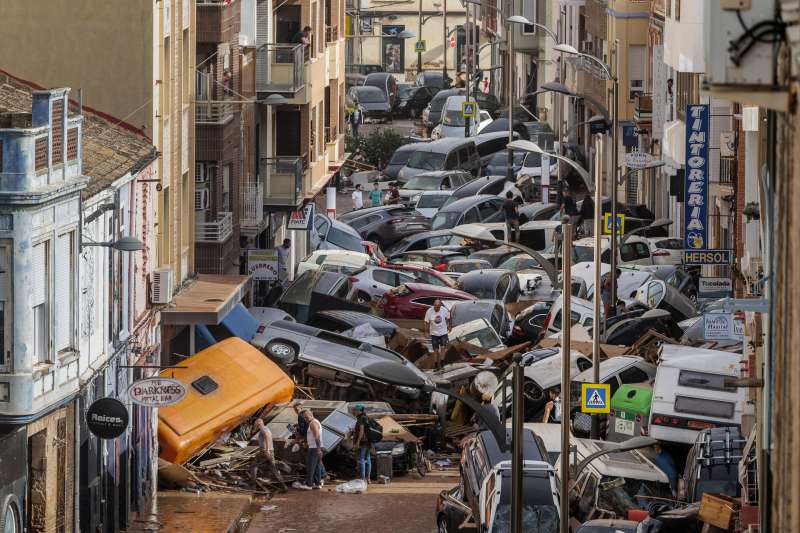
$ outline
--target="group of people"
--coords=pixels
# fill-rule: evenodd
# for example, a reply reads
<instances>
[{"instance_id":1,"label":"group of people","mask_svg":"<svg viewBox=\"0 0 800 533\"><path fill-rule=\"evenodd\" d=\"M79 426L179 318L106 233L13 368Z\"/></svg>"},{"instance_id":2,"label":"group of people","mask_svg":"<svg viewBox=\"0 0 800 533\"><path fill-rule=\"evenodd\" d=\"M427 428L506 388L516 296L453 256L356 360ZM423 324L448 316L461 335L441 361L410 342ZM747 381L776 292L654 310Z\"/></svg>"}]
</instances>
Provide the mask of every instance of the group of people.
<instances>
[{"instance_id":1,"label":"group of people","mask_svg":"<svg viewBox=\"0 0 800 533\"><path fill-rule=\"evenodd\" d=\"M354 189L351 195L353 210L358 210L364 208L364 190L361 184L357 184ZM378 182L373 182L373 188L369 192L370 207L377 207L383 205L383 193L380 188ZM390 183L386 194L385 205L392 205L399 204L400 200L399 188L395 182Z\"/></svg>"}]
</instances>

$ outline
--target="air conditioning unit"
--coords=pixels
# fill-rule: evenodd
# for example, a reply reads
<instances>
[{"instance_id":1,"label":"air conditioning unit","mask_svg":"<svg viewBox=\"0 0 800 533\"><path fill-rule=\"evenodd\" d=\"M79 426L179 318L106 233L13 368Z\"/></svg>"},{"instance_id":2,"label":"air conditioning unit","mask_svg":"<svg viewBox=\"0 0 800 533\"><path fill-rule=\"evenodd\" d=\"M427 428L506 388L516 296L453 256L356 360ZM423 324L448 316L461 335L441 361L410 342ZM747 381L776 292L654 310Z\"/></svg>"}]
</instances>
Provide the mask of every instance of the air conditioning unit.
<instances>
[{"instance_id":1,"label":"air conditioning unit","mask_svg":"<svg viewBox=\"0 0 800 533\"><path fill-rule=\"evenodd\" d=\"M202 189L195 189L195 211L202 211L208 209L209 205L209 190L206 188Z\"/></svg>"},{"instance_id":2,"label":"air conditioning unit","mask_svg":"<svg viewBox=\"0 0 800 533\"><path fill-rule=\"evenodd\" d=\"M172 268L159 268L152 271L151 294L151 302L154 304L167 304L171 302L174 288L174 272Z\"/></svg>"}]
</instances>

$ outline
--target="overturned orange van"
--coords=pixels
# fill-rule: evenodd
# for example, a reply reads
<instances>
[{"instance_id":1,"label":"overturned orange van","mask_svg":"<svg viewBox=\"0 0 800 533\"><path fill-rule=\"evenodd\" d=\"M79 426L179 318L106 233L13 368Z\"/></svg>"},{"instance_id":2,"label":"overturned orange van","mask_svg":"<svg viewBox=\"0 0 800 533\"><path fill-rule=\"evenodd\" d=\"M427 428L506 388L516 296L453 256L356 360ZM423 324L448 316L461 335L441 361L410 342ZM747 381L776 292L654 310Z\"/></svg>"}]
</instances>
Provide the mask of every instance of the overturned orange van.
<instances>
[{"instance_id":1,"label":"overturned orange van","mask_svg":"<svg viewBox=\"0 0 800 533\"><path fill-rule=\"evenodd\" d=\"M231 337L208 348L184 360L180 365L186 367L162 371L162 377L173 377L187 388L187 395L177 404L159 409L159 421L158 436L161 459L175 463L184 463L217 439L222 434L234 428L266 405L290 402L294 391L294 384L291 378L257 349L238 337Z\"/></svg>"}]
</instances>

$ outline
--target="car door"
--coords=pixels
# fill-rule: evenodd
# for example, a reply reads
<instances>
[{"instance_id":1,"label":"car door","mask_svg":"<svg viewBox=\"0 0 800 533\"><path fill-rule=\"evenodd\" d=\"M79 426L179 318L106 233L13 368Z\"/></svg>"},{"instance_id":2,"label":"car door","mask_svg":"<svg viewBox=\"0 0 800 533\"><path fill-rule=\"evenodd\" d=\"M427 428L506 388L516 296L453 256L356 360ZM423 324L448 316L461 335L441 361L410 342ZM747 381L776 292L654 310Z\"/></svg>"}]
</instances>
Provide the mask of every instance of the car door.
<instances>
[{"instance_id":1,"label":"car door","mask_svg":"<svg viewBox=\"0 0 800 533\"><path fill-rule=\"evenodd\" d=\"M504 303L508 303L506 299L508 295L509 283L509 275L501 275L499 278L495 287L495 299L500 301Z\"/></svg>"},{"instance_id":2,"label":"car door","mask_svg":"<svg viewBox=\"0 0 800 533\"><path fill-rule=\"evenodd\" d=\"M454 150L447 155L444 166L444 170L455 170L459 168L458 152Z\"/></svg>"},{"instance_id":3,"label":"car door","mask_svg":"<svg viewBox=\"0 0 800 533\"><path fill-rule=\"evenodd\" d=\"M358 349L360 342L325 331L321 331L315 336L311 336L303 351L300 355L301 360L340 370L352 374L357 368L357 361L360 354Z\"/></svg>"},{"instance_id":4,"label":"car door","mask_svg":"<svg viewBox=\"0 0 800 533\"><path fill-rule=\"evenodd\" d=\"M462 220L456 225L472 223L477 223L481 221L481 218L477 207L472 207L466 211Z\"/></svg>"},{"instance_id":5,"label":"car door","mask_svg":"<svg viewBox=\"0 0 800 533\"><path fill-rule=\"evenodd\" d=\"M371 271L371 281L368 288L370 296L374 299L381 297L385 292L399 285L398 281L399 277L397 272L389 269L376 268Z\"/></svg>"},{"instance_id":6,"label":"car door","mask_svg":"<svg viewBox=\"0 0 800 533\"><path fill-rule=\"evenodd\" d=\"M481 216L479 221L486 223L500 221L502 214L501 209L502 201L494 199L486 200L480 203L478 208Z\"/></svg>"}]
</instances>

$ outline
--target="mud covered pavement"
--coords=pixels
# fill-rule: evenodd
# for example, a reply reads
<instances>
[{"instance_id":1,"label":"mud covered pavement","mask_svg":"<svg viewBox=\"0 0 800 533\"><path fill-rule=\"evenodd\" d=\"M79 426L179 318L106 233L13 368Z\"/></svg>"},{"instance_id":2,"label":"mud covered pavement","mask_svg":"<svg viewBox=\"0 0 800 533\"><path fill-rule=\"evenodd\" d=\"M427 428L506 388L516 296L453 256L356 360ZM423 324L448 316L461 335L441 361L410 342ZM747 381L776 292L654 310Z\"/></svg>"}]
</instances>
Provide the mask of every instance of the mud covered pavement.
<instances>
[{"instance_id":1,"label":"mud covered pavement","mask_svg":"<svg viewBox=\"0 0 800 533\"><path fill-rule=\"evenodd\" d=\"M267 500L255 501L252 507L252 520L246 533L329 533L343 531L350 533L364 533L378 531L391 531L395 533L432 533L436 531L436 504L438 494L443 490L451 488L457 483L458 478L455 472L430 473L422 479L415 479L410 476L401 477L387 485L372 483L365 494L344 494L335 492L335 486L325 486L321 491L293 491Z\"/></svg>"}]
</instances>

